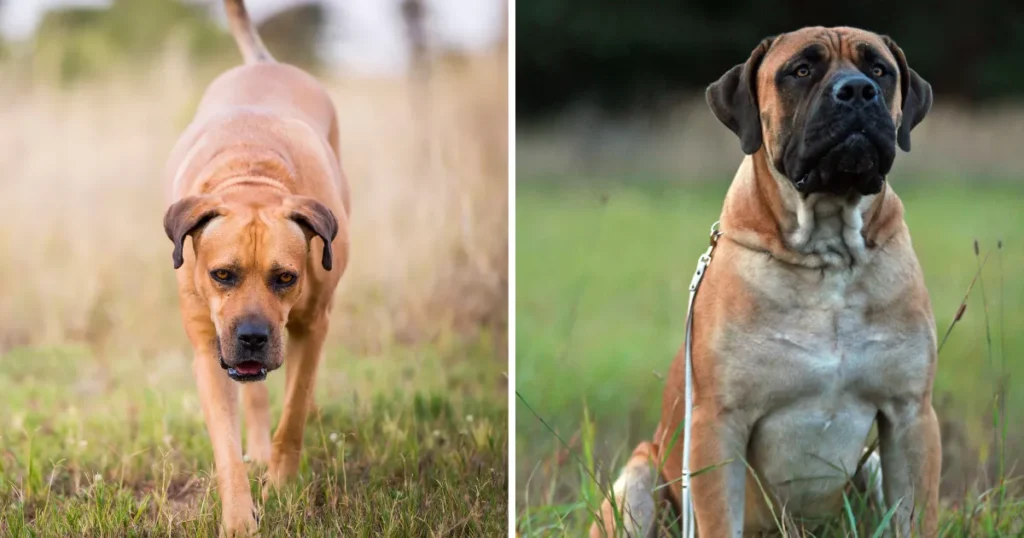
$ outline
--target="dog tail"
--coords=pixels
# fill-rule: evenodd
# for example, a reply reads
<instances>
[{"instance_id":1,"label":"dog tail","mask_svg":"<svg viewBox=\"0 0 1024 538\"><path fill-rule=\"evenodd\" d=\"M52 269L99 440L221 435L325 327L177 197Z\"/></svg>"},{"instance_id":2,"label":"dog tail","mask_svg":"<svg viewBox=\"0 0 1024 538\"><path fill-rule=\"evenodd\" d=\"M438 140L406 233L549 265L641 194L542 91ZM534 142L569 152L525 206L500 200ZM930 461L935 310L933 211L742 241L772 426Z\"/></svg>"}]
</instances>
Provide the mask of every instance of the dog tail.
<instances>
[{"instance_id":1,"label":"dog tail","mask_svg":"<svg viewBox=\"0 0 1024 538\"><path fill-rule=\"evenodd\" d=\"M224 4L232 34L241 52L246 64L265 62L274 62L273 58L263 43L247 12L243 0L224 0Z\"/></svg>"}]
</instances>

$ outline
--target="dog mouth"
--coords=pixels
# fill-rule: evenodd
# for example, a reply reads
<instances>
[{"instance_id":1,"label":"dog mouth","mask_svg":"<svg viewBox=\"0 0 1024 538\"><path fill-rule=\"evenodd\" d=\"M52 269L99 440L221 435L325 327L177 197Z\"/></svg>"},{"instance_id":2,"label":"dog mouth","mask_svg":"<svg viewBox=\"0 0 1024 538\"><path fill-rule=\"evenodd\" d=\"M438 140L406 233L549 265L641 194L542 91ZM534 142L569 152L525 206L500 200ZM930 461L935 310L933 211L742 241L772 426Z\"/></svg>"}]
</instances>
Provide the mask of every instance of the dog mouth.
<instances>
[{"instance_id":1,"label":"dog mouth","mask_svg":"<svg viewBox=\"0 0 1024 538\"><path fill-rule=\"evenodd\" d=\"M880 192L885 180L885 174L891 165L891 160L886 164L886 156L870 134L861 128L846 135L814 159L809 160L809 170L801 175L794 182L796 189L803 194L824 193L843 195L853 192L863 195L876 194Z\"/></svg>"},{"instance_id":2,"label":"dog mouth","mask_svg":"<svg viewBox=\"0 0 1024 538\"><path fill-rule=\"evenodd\" d=\"M233 380L239 382L256 382L264 380L268 373L267 368L260 363L254 360L249 360L241 362L233 366L229 366L221 357L220 362L221 367L226 371L228 376Z\"/></svg>"},{"instance_id":3,"label":"dog mouth","mask_svg":"<svg viewBox=\"0 0 1024 538\"><path fill-rule=\"evenodd\" d=\"M256 353L240 350L236 347L227 349L227 356L234 358L231 365L225 359L225 350L219 337L215 342L219 364L231 380L243 383L264 381L269 372L277 368L265 353Z\"/></svg>"}]
</instances>

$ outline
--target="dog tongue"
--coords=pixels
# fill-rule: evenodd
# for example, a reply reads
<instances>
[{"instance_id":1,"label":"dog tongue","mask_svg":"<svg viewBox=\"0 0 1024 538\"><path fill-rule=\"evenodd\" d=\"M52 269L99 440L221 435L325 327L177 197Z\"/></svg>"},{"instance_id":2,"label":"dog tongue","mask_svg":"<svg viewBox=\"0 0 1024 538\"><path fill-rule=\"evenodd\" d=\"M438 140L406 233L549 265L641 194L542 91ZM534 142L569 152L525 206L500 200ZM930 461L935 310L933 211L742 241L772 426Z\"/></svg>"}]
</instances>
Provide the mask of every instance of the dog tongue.
<instances>
[{"instance_id":1,"label":"dog tongue","mask_svg":"<svg viewBox=\"0 0 1024 538\"><path fill-rule=\"evenodd\" d=\"M241 363L234 367L236 371L240 374L245 375L258 375L261 371L262 367L259 362L253 361L246 361Z\"/></svg>"}]
</instances>

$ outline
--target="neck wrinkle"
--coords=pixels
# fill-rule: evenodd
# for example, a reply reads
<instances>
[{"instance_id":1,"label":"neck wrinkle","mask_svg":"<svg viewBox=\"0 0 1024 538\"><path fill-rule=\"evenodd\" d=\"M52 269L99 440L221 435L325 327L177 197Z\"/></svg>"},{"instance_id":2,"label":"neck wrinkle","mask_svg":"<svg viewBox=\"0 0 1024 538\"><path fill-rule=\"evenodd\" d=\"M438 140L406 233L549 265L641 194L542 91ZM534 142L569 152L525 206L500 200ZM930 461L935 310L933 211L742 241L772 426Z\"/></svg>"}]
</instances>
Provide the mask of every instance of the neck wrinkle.
<instances>
[{"instance_id":1,"label":"neck wrinkle","mask_svg":"<svg viewBox=\"0 0 1024 538\"><path fill-rule=\"evenodd\" d=\"M294 184L297 175L291 163L280 153L271 149L244 145L224 149L211 157L201 169L199 182L206 185L209 192L225 190L247 183L268 186L283 192L289 191L284 185Z\"/></svg>"},{"instance_id":2,"label":"neck wrinkle","mask_svg":"<svg viewBox=\"0 0 1024 538\"><path fill-rule=\"evenodd\" d=\"M790 207L781 191L784 187L771 171L764 147L745 159L735 177L727 195L721 218L724 237L746 248L764 252L784 262L808 268L819 269L866 261L869 251L886 242L897 232L902 221L902 205L886 183L865 209L855 206L841 212L852 210L856 215L841 215L843 226L854 225L853 219L863 219L860 224L841 231L842 239L847 245L849 262L837 263L836 253L799 250L805 243L792 244L794 233L801 233L798 208ZM811 219L818 219L813 207L807 207ZM797 203L802 204L807 201L798 196ZM803 232L812 233L814 222L812 228ZM863 245L850 245L862 241Z\"/></svg>"},{"instance_id":3,"label":"neck wrinkle","mask_svg":"<svg viewBox=\"0 0 1024 538\"><path fill-rule=\"evenodd\" d=\"M899 231L903 226L904 209L901 201L887 181L883 183L883 190L873 201L872 205L866 213L862 233L866 246L870 249L881 247L890 241Z\"/></svg>"},{"instance_id":4,"label":"neck wrinkle","mask_svg":"<svg viewBox=\"0 0 1024 538\"><path fill-rule=\"evenodd\" d=\"M792 226L792 222L797 218L795 213L788 211L779 192L779 186L775 180L767 162L768 156L764 147L752 156L754 167L754 179L761 203L771 217L780 236L788 232Z\"/></svg>"},{"instance_id":5,"label":"neck wrinkle","mask_svg":"<svg viewBox=\"0 0 1024 538\"><path fill-rule=\"evenodd\" d=\"M788 215L772 176L768 169L764 147L757 152L745 158L735 176L726 197L721 218L723 237L745 248L766 253L773 257L792 263L799 264L799 253L785 245L782 238L795 219L795 215Z\"/></svg>"},{"instance_id":6,"label":"neck wrinkle","mask_svg":"<svg viewBox=\"0 0 1024 538\"><path fill-rule=\"evenodd\" d=\"M221 178L209 193L214 194L227 194L233 192L237 189L245 187L259 187L265 194L268 191L284 196L291 193L280 181L270 177L250 175L242 175L238 176Z\"/></svg>"}]
</instances>

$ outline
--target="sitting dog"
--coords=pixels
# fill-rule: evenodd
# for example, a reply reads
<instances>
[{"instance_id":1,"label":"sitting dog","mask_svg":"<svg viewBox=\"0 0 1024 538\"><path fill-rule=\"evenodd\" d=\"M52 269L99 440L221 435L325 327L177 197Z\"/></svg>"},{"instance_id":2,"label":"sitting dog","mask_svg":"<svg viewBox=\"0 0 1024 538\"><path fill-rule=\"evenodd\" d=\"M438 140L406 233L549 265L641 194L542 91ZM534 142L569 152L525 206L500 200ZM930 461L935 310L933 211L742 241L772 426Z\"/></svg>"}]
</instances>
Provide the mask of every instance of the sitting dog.
<instances>
[{"instance_id":1,"label":"sitting dog","mask_svg":"<svg viewBox=\"0 0 1024 538\"><path fill-rule=\"evenodd\" d=\"M931 304L904 220L902 203L886 181L898 147L910 151L912 129L924 118L932 103L931 86L909 67L902 50L889 38L858 29L811 27L764 40L745 63L735 66L707 89L707 100L715 116L738 136L745 156L724 201L719 238L693 304L691 346L693 401L689 466L693 473L691 490L698 534L705 538L728 537L776 531L783 516L803 520L840 515L844 487L854 478L873 424L877 424L882 487L886 506L896 507L892 523L900 536L936 536L941 455L938 422L930 399L938 354ZM686 371L684 347L672 364L663 396L662 417L652 440L637 447L613 488L614 504L606 500L590 536L651 535L661 494L680 509ZM616 528L615 506L625 528Z\"/></svg>"},{"instance_id":2,"label":"sitting dog","mask_svg":"<svg viewBox=\"0 0 1024 538\"><path fill-rule=\"evenodd\" d=\"M348 260L349 189L339 163L337 118L331 100L314 78L297 68L273 61L251 23L241 0L225 0L230 26L246 63L219 76L206 91L194 119L175 146L168 164L172 201L164 219L164 228L173 245L173 259L184 326L195 353L193 366L208 432L213 446L222 511L221 534L253 533L257 522L241 446L237 406L240 383L247 430L246 452L256 462L268 465L268 483L276 487L297 474L307 412L311 405L314 381L328 327L333 295ZM260 381L284 363L286 367L286 390L283 414L271 441L267 388ZM284 330L288 331L287 349L283 348ZM186 237L191 237L192 250L186 248Z\"/></svg>"}]
</instances>

